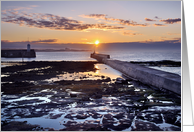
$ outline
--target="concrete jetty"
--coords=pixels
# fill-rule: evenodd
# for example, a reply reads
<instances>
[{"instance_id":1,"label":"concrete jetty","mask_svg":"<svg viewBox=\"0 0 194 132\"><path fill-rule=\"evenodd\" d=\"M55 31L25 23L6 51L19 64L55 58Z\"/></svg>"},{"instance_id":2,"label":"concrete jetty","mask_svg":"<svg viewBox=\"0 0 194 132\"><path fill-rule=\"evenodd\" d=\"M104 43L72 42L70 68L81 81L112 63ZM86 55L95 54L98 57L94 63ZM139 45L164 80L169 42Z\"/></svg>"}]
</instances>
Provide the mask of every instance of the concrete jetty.
<instances>
[{"instance_id":1,"label":"concrete jetty","mask_svg":"<svg viewBox=\"0 0 194 132\"><path fill-rule=\"evenodd\" d=\"M129 62L117 60L114 60L110 59L110 55L99 54L93 53L92 55L91 53L91 58L97 59L98 61L108 65L117 70L121 72L125 75L130 77L143 83L146 84L162 89L165 89L175 93L179 95L181 95L181 76L180 76L176 74L158 70L135 64L133 64Z\"/></svg>"}]
</instances>

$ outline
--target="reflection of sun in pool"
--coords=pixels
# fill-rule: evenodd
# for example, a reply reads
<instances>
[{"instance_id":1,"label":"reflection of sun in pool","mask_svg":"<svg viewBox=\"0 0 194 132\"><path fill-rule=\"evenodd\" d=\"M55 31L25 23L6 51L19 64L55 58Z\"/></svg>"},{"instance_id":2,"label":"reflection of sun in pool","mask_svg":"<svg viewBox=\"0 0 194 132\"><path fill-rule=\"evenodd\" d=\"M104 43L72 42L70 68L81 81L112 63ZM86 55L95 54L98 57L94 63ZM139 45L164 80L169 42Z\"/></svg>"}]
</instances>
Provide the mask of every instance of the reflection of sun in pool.
<instances>
[{"instance_id":1,"label":"reflection of sun in pool","mask_svg":"<svg viewBox=\"0 0 194 132\"><path fill-rule=\"evenodd\" d=\"M96 64L95 66L95 70L96 69L95 73L98 74L99 74L99 68Z\"/></svg>"}]
</instances>

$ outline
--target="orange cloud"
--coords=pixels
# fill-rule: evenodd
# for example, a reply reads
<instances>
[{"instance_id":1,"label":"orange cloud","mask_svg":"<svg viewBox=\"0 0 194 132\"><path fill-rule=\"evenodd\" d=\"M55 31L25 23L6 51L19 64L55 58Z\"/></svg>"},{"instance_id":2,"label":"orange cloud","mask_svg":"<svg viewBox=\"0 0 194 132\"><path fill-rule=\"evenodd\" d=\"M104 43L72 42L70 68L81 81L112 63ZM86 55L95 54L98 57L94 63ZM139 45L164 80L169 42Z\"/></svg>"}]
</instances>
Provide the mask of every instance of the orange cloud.
<instances>
[{"instance_id":1,"label":"orange cloud","mask_svg":"<svg viewBox=\"0 0 194 132\"><path fill-rule=\"evenodd\" d=\"M157 21L152 19L146 18L144 19L147 21Z\"/></svg>"},{"instance_id":2,"label":"orange cloud","mask_svg":"<svg viewBox=\"0 0 194 132\"><path fill-rule=\"evenodd\" d=\"M84 15L78 15L81 17L86 18L90 18L101 19L105 19L107 15L105 14L94 14L86 15L82 14Z\"/></svg>"},{"instance_id":3,"label":"orange cloud","mask_svg":"<svg viewBox=\"0 0 194 132\"><path fill-rule=\"evenodd\" d=\"M179 33L166 33L169 35L182 35Z\"/></svg>"},{"instance_id":4,"label":"orange cloud","mask_svg":"<svg viewBox=\"0 0 194 132\"><path fill-rule=\"evenodd\" d=\"M126 20L122 19L118 19L111 17L105 17L108 15L104 14L94 14L86 15L82 14L84 15L80 15L80 17L88 18L101 19L108 21L118 21L117 24L125 25L130 26L140 26L144 27L150 25L146 23L144 24L140 24L134 21Z\"/></svg>"},{"instance_id":5,"label":"orange cloud","mask_svg":"<svg viewBox=\"0 0 194 132\"><path fill-rule=\"evenodd\" d=\"M137 33L125 32L123 32L123 35L133 36L138 35L142 35L144 34Z\"/></svg>"}]
</instances>

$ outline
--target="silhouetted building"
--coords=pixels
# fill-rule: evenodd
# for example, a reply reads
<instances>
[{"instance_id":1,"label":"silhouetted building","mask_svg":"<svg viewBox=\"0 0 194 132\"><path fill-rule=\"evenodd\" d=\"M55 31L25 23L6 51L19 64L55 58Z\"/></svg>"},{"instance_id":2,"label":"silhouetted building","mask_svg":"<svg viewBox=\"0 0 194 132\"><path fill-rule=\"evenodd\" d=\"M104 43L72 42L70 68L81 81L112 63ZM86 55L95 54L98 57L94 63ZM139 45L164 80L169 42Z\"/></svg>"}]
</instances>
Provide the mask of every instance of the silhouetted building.
<instances>
[{"instance_id":1,"label":"silhouetted building","mask_svg":"<svg viewBox=\"0 0 194 132\"><path fill-rule=\"evenodd\" d=\"M36 57L36 53L34 49L30 49L30 44L27 44L27 51L26 49L24 50L20 49L19 51L19 49L17 50L13 49L9 50L1 50L1 57L12 58L32 58Z\"/></svg>"},{"instance_id":2,"label":"silhouetted building","mask_svg":"<svg viewBox=\"0 0 194 132\"><path fill-rule=\"evenodd\" d=\"M30 44L28 44L27 47L27 52L30 52Z\"/></svg>"}]
</instances>

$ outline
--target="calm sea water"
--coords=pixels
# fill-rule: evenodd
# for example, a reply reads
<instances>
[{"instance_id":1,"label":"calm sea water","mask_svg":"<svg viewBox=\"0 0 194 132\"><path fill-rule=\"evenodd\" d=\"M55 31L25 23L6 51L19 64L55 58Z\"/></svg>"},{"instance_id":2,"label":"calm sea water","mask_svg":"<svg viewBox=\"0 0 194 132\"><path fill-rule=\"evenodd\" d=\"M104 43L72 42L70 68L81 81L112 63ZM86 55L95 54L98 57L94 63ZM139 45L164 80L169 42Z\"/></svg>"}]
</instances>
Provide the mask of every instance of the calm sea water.
<instances>
[{"instance_id":1,"label":"calm sea water","mask_svg":"<svg viewBox=\"0 0 194 132\"><path fill-rule=\"evenodd\" d=\"M100 51L100 53L109 54L111 58L112 59L116 59L124 61L153 61L168 60L181 61L181 52L179 51L144 51L138 50L132 51L128 50L128 51L123 50L119 50L117 51ZM68 61L95 61L95 59L90 58L90 56L91 52L36 52L36 58L24 58L24 61L63 61L61 60ZM169 72L175 73L181 75L181 67L151 67L157 69L158 69ZM3 58L2 56L1 61L22 61L22 58Z\"/></svg>"}]
</instances>

